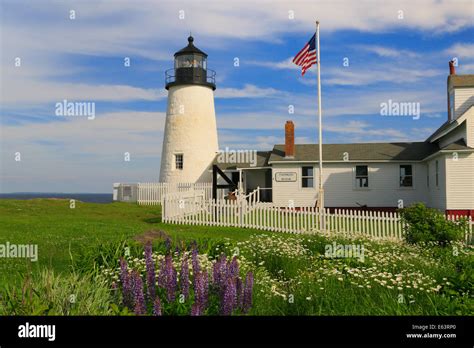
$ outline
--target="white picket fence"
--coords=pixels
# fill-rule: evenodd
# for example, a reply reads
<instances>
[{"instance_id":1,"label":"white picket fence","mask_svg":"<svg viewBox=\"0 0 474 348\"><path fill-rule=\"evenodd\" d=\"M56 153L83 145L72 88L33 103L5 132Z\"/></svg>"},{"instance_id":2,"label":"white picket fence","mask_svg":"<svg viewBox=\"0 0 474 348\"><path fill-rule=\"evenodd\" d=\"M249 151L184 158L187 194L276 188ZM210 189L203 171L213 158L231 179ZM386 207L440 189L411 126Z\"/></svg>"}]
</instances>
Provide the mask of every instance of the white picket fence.
<instances>
[{"instance_id":1,"label":"white picket fence","mask_svg":"<svg viewBox=\"0 0 474 348\"><path fill-rule=\"evenodd\" d=\"M403 227L398 213L392 212L368 211L336 209L332 214L327 208L321 211L316 208L306 207L296 209L275 207L270 203L266 203L243 200L238 201L205 199L201 196L185 197L178 195L169 196L164 199L163 212L163 222L169 223L182 224L216 226L226 226L250 228L277 232L298 233L310 233L315 232L345 234L355 234L367 236L376 239L401 239L403 235ZM471 240L473 229L473 222L470 218L469 229L466 233L466 240ZM458 217L452 216L448 219L454 220Z\"/></svg>"},{"instance_id":2,"label":"white picket fence","mask_svg":"<svg viewBox=\"0 0 474 348\"><path fill-rule=\"evenodd\" d=\"M137 188L137 203L140 205L154 205L163 204L163 201L166 194L184 193L196 191L204 191L204 196L207 200L212 198L212 183L175 183L177 184L169 183L138 183ZM223 194L222 190L218 190L218 193Z\"/></svg>"}]
</instances>

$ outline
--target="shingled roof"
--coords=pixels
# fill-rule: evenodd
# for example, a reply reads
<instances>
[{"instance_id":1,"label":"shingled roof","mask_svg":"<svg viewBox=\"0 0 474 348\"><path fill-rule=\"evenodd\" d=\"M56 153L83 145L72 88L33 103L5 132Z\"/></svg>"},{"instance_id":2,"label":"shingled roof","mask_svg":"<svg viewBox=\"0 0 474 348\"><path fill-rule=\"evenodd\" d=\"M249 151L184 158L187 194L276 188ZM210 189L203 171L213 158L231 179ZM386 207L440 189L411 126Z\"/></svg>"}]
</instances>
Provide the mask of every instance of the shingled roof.
<instances>
[{"instance_id":1,"label":"shingled roof","mask_svg":"<svg viewBox=\"0 0 474 348\"><path fill-rule=\"evenodd\" d=\"M417 142L403 143L364 143L342 144L323 144L323 157L324 161L344 161L344 153L348 153L350 161L419 161L435 153L440 150L438 145L427 142ZM317 144L302 144L300 145L295 145L295 154L294 158L285 158L284 153L284 145L275 145L268 161L271 165L272 162L315 161L319 161L319 152Z\"/></svg>"},{"instance_id":2,"label":"shingled roof","mask_svg":"<svg viewBox=\"0 0 474 348\"><path fill-rule=\"evenodd\" d=\"M446 146L440 149L443 150L449 150L453 151L466 150L474 150L473 148L467 146L464 140L462 139L459 140Z\"/></svg>"},{"instance_id":3,"label":"shingled roof","mask_svg":"<svg viewBox=\"0 0 474 348\"><path fill-rule=\"evenodd\" d=\"M462 139L442 148L435 144L427 142L416 142L372 143L332 144L323 144L323 157L324 161L344 161L344 153L348 153L350 161L420 161L441 150L453 151L466 150L474 150L473 148L467 146ZM257 163L254 168L270 167L275 162L281 163L301 162L315 162L319 160L319 149L317 144L303 144L295 145L295 156L291 158L285 158L284 147L283 143L274 146L273 151L257 151ZM218 154L213 162L223 170L249 169L253 167L249 163L223 163L218 160Z\"/></svg>"}]
</instances>

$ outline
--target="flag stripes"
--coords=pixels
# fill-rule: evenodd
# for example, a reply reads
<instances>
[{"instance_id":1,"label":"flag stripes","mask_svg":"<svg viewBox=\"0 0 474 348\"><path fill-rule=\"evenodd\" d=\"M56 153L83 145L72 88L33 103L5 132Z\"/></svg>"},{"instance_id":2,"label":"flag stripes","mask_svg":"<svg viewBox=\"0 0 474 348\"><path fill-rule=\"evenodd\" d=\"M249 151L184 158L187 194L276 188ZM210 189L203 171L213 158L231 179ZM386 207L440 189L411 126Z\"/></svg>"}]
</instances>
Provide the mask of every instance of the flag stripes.
<instances>
[{"instance_id":1,"label":"flag stripes","mask_svg":"<svg viewBox=\"0 0 474 348\"><path fill-rule=\"evenodd\" d=\"M315 40L316 38L314 34L307 44L302 48L294 58L293 61L295 64L302 67L302 77L305 73L312 65L317 64L317 57Z\"/></svg>"}]
</instances>

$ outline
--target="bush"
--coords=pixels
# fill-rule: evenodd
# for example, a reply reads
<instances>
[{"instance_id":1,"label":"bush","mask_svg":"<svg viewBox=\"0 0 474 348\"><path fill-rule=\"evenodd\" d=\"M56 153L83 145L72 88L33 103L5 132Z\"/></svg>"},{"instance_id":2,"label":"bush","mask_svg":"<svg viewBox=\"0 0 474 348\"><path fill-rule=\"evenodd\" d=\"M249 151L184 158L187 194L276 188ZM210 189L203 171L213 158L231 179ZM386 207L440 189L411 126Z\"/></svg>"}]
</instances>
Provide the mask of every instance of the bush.
<instances>
[{"instance_id":1,"label":"bush","mask_svg":"<svg viewBox=\"0 0 474 348\"><path fill-rule=\"evenodd\" d=\"M401 219L404 224L405 238L407 242L412 244L421 243L434 242L443 246L453 241L462 239L467 227L467 219L461 219L454 221L447 220L442 212L432 208L428 208L422 203L416 203L408 207L400 210Z\"/></svg>"}]
</instances>

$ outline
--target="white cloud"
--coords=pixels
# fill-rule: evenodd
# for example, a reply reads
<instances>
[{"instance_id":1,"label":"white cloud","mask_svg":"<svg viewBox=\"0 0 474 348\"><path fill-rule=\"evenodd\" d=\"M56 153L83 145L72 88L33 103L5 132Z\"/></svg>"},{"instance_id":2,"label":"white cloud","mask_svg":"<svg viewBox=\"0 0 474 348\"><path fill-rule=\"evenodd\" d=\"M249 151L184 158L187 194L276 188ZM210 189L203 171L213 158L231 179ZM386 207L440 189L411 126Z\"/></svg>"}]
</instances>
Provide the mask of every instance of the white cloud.
<instances>
[{"instance_id":1,"label":"white cloud","mask_svg":"<svg viewBox=\"0 0 474 348\"><path fill-rule=\"evenodd\" d=\"M285 69L294 70L300 70L301 68L292 62L293 58L294 57L290 57L285 60L277 62L267 61L259 61L253 60L245 61L244 63L248 65L265 67L267 68L281 70L287 70Z\"/></svg>"},{"instance_id":2,"label":"white cloud","mask_svg":"<svg viewBox=\"0 0 474 348\"><path fill-rule=\"evenodd\" d=\"M358 121L350 121L345 123L331 124L331 123L324 126L324 130L326 131L345 134L356 135L363 135L367 138L380 137L387 137L390 139L408 139L408 135L405 132L394 129L388 128L378 128L380 129L369 128L372 126L366 122Z\"/></svg>"},{"instance_id":3,"label":"white cloud","mask_svg":"<svg viewBox=\"0 0 474 348\"><path fill-rule=\"evenodd\" d=\"M221 88L216 90L215 97L218 98L272 98L281 96L287 93L277 90L273 88L263 88L250 84L245 84L243 88Z\"/></svg>"},{"instance_id":4,"label":"white cloud","mask_svg":"<svg viewBox=\"0 0 474 348\"><path fill-rule=\"evenodd\" d=\"M456 43L450 47L445 50L445 54L449 54L453 56L451 57L456 57L461 60L465 58L470 60L474 59L474 43Z\"/></svg>"},{"instance_id":5,"label":"white cloud","mask_svg":"<svg viewBox=\"0 0 474 348\"><path fill-rule=\"evenodd\" d=\"M325 75L324 82L329 85L352 86L363 86L377 83L396 84L406 84L421 81L425 79L443 74L443 71L439 70L423 68L418 65L413 64L412 66L404 67L399 66L389 63L379 63L360 67L356 66L332 68L326 69L324 72Z\"/></svg>"},{"instance_id":6,"label":"white cloud","mask_svg":"<svg viewBox=\"0 0 474 348\"><path fill-rule=\"evenodd\" d=\"M420 54L412 51L394 48L375 45L358 45L354 48L359 49L373 53L381 57L398 58L398 57L407 58L415 58L420 56Z\"/></svg>"},{"instance_id":7,"label":"white cloud","mask_svg":"<svg viewBox=\"0 0 474 348\"><path fill-rule=\"evenodd\" d=\"M167 95L166 91L162 89L147 89L126 85L109 85L103 84L97 85L82 83L53 82L46 79L32 78L25 77L20 71L15 77L15 74L10 72L7 79L2 79L2 84L9 87L2 90L1 98L3 106L10 105L14 105L17 107L27 107L33 104L43 104L53 102L58 102L67 99L73 101L128 101L141 100L150 101L164 99Z\"/></svg>"}]
</instances>

